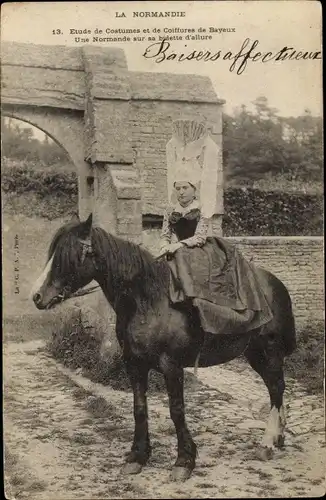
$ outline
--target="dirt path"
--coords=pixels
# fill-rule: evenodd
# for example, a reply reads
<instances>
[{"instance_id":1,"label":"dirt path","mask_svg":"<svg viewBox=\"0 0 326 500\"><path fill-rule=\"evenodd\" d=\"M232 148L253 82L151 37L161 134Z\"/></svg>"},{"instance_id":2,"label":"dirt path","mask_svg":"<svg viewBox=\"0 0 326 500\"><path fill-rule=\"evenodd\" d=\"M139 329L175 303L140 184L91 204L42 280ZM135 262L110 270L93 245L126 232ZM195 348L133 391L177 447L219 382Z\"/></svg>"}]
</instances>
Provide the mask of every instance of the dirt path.
<instances>
[{"instance_id":1,"label":"dirt path","mask_svg":"<svg viewBox=\"0 0 326 500\"><path fill-rule=\"evenodd\" d=\"M149 463L140 475L129 477L120 474L124 453L130 449L133 427L131 393L118 391L91 382L59 365L44 352L41 340L27 343L7 343L4 347L4 366L5 386L4 409L7 498L40 500L63 499L177 498L292 497L322 496L324 492L325 454L322 407L323 403L318 397L304 395L299 386L290 381L287 393L288 428L285 451L278 451L273 461L260 463L255 456L255 449L262 435L266 413L267 394L262 384L253 372L236 363L220 367L199 370L199 379L207 386L188 388L186 397L188 423L199 449L196 469L189 481L182 484L171 483L169 473L176 457L176 441L173 426L169 418L167 399L164 394L150 395L149 400L150 425L153 453Z\"/></svg>"}]
</instances>

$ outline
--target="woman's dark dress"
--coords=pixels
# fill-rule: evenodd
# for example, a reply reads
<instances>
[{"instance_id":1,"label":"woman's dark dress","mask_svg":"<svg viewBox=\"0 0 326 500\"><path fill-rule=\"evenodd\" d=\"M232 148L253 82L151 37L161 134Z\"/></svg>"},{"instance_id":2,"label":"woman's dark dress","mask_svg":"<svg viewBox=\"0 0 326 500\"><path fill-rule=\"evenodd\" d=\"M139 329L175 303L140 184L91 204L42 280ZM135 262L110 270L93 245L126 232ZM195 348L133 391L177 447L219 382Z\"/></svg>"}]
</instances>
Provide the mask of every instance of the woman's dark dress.
<instances>
[{"instance_id":1,"label":"woman's dark dress","mask_svg":"<svg viewBox=\"0 0 326 500\"><path fill-rule=\"evenodd\" d=\"M202 327L206 332L218 334L232 334L246 332L257 328L272 320L272 312L262 291L255 267L246 260L233 245L221 238L207 237L204 245L191 248L184 246L178 250L169 261L172 276L170 284L170 299L175 304L191 299L193 304L198 310ZM173 210L169 216L169 225L180 241L193 237L200 218L200 209L193 209L184 215Z\"/></svg>"}]
</instances>

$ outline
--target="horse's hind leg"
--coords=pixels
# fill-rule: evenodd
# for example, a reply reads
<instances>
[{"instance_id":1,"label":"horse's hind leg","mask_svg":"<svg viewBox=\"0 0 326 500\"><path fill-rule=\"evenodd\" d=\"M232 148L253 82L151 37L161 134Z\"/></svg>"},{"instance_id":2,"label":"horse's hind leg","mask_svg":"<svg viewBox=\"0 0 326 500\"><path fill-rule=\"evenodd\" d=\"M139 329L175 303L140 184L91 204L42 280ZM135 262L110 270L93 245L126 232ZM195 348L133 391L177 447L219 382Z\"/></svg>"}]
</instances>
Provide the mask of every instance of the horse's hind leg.
<instances>
[{"instance_id":1,"label":"horse's hind leg","mask_svg":"<svg viewBox=\"0 0 326 500\"><path fill-rule=\"evenodd\" d=\"M148 412L146 395L148 384L148 375L149 369L137 360L133 359L132 360L128 359L125 362L127 372L132 386L134 398L134 414L135 424L133 444L130 452L127 456L123 472L129 474L136 474L141 472L143 465L145 465L151 453L151 449L148 428Z\"/></svg>"},{"instance_id":2,"label":"horse's hind leg","mask_svg":"<svg viewBox=\"0 0 326 500\"><path fill-rule=\"evenodd\" d=\"M160 361L160 367L164 375L169 399L170 414L176 430L178 445L178 456L172 474L173 479L179 481L183 481L189 478L195 466L196 453L196 446L186 425L185 418L184 391L184 375L183 368L179 366L167 355L162 355Z\"/></svg>"},{"instance_id":3,"label":"horse's hind leg","mask_svg":"<svg viewBox=\"0 0 326 500\"><path fill-rule=\"evenodd\" d=\"M245 355L253 369L262 377L267 387L270 396L271 408L266 428L265 434L262 441L262 449L260 455L261 459L267 459L273 456L274 447L282 447L284 444L285 417L283 405L283 395L285 387L283 367L284 361L284 354L280 338L276 335L270 334L252 340L245 354Z\"/></svg>"}]
</instances>

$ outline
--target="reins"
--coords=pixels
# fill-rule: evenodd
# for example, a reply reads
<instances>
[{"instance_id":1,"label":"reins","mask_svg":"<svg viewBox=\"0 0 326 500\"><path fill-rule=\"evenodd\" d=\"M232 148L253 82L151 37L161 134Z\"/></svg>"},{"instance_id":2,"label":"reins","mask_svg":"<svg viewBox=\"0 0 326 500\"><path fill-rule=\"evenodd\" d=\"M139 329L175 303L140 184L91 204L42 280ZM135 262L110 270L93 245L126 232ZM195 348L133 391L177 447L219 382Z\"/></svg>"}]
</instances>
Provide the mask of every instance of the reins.
<instances>
[{"instance_id":1,"label":"reins","mask_svg":"<svg viewBox=\"0 0 326 500\"><path fill-rule=\"evenodd\" d=\"M70 294L68 290L64 290L62 294L58 297L62 300L66 300L79 297L93 293L100 289L100 285L96 285L86 289L80 289L75 292ZM88 240L79 240L82 245L82 250L81 262L82 264L85 260L88 253L92 258L95 269L98 269L94 257L94 253L91 240L87 239ZM162 260L166 255L166 253L160 255L154 258L154 261L158 262Z\"/></svg>"},{"instance_id":2,"label":"reins","mask_svg":"<svg viewBox=\"0 0 326 500\"><path fill-rule=\"evenodd\" d=\"M69 288L64 288L63 292L58 297L62 301L70 299L79 297L93 293L100 289L100 285L96 285L87 289L82 288L71 294ZM81 264L83 264L88 253L92 258L95 269L98 270L96 262L94 258L94 253L91 240L87 239L88 240L79 240L82 245L82 249Z\"/></svg>"},{"instance_id":3,"label":"reins","mask_svg":"<svg viewBox=\"0 0 326 500\"><path fill-rule=\"evenodd\" d=\"M80 289L73 293L70 293L69 289L64 289L62 294L58 295L58 299L61 299L61 302L69 299L76 298L93 293L99 290L100 286L99 285L95 285L95 286L85 289Z\"/></svg>"}]
</instances>

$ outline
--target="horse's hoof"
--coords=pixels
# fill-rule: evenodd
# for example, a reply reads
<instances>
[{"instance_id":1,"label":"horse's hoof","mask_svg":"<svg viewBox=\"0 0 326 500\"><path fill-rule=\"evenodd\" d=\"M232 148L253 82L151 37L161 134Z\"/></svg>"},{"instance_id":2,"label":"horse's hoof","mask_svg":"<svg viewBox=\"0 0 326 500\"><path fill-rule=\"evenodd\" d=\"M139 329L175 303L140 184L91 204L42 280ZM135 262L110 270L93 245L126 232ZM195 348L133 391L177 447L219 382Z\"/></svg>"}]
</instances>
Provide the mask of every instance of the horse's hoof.
<instances>
[{"instance_id":1,"label":"horse's hoof","mask_svg":"<svg viewBox=\"0 0 326 500\"><path fill-rule=\"evenodd\" d=\"M257 450L257 458L263 461L267 461L271 459L273 456L274 452L272 448L268 447L262 447Z\"/></svg>"},{"instance_id":2,"label":"horse's hoof","mask_svg":"<svg viewBox=\"0 0 326 500\"><path fill-rule=\"evenodd\" d=\"M282 449L280 448L284 448L285 442L285 437L281 435L279 435L276 440L275 445L276 447Z\"/></svg>"},{"instance_id":3,"label":"horse's hoof","mask_svg":"<svg viewBox=\"0 0 326 500\"><path fill-rule=\"evenodd\" d=\"M129 475L136 474L140 473L142 470L142 465L136 462L130 462L132 463L127 463L124 465L122 470L123 474Z\"/></svg>"},{"instance_id":4,"label":"horse's hoof","mask_svg":"<svg viewBox=\"0 0 326 500\"><path fill-rule=\"evenodd\" d=\"M192 470L188 468L184 467L174 467L172 471L171 476L173 481L182 482L186 481L191 476Z\"/></svg>"}]
</instances>

